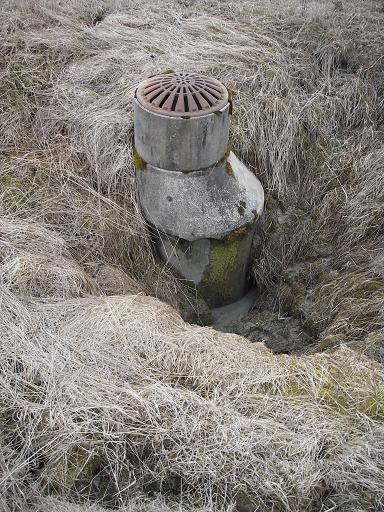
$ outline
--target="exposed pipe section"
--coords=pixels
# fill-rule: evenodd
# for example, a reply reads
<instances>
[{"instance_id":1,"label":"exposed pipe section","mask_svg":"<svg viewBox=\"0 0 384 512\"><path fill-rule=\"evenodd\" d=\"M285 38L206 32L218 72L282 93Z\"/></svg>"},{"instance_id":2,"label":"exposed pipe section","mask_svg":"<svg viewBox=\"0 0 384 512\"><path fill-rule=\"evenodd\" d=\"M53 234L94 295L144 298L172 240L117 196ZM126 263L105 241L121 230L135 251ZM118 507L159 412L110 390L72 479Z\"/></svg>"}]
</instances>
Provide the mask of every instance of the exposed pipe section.
<instances>
[{"instance_id":1,"label":"exposed pipe section","mask_svg":"<svg viewBox=\"0 0 384 512\"><path fill-rule=\"evenodd\" d=\"M227 90L218 80L190 73L159 74L140 84L136 92L134 103L135 123L135 161L137 182L141 206L146 219L156 232L156 242L160 256L177 272L194 286L211 307L218 307L238 300L246 292L250 258L250 251L255 228L255 221L262 212L264 203L263 189L259 181L229 149L228 141L231 108Z\"/></svg>"}]
</instances>

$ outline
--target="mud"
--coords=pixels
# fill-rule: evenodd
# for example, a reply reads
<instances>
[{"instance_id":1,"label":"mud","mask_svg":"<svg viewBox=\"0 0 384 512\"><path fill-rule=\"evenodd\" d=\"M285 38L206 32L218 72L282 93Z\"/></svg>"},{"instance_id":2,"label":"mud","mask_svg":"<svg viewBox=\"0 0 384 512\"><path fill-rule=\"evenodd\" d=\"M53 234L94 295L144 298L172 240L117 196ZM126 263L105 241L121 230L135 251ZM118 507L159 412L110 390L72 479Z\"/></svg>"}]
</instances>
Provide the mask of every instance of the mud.
<instances>
[{"instance_id":1,"label":"mud","mask_svg":"<svg viewBox=\"0 0 384 512\"><path fill-rule=\"evenodd\" d=\"M264 342L266 346L276 353L302 353L317 341L306 330L299 319L293 317L285 314L269 301L261 300L256 289L252 289L245 297L235 303L212 311L213 321L213 327L219 331L236 333L248 339L252 342Z\"/></svg>"}]
</instances>

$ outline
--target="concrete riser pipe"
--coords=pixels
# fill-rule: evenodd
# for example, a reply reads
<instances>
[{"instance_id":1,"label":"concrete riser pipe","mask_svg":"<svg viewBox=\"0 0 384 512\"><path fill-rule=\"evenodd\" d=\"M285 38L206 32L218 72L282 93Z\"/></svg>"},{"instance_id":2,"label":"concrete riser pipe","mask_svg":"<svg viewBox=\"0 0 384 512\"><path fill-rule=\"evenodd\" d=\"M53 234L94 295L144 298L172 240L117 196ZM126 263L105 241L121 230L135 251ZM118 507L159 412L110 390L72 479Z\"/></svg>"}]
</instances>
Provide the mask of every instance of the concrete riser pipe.
<instances>
[{"instance_id":1,"label":"concrete riser pipe","mask_svg":"<svg viewBox=\"0 0 384 512\"><path fill-rule=\"evenodd\" d=\"M139 85L134 102L135 122L135 153L136 177L141 207L145 217L152 229L159 254L167 264L194 287L212 308L235 302L247 291L251 247L257 219L263 210L264 194L260 182L236 156L228 150L230 107L226 88L216 80L192 74L176 74L153 77ZM207 106L201 107L206 99Z\"/></svg>"}]
</instances>

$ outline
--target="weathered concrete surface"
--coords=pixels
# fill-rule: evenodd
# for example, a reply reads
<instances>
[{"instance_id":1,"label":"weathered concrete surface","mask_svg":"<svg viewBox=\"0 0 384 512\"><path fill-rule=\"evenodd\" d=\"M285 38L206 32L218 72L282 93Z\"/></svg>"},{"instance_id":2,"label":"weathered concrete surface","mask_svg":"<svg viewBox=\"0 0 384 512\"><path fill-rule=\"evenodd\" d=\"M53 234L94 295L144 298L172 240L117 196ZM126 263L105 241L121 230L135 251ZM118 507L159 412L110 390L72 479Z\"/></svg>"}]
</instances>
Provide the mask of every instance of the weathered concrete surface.
<instances>
[{"instance_id":1,"label":"weathered concrete surface","mask_svg":"<svg viewBox=\"0 0 384 512\"><path fill-rule=\"evenodd\" d=\"M156 237L158 250L162 259L180 275L192 284L211 307L221 306L232 302L242 297L248 288L248 275L250 252L254 229L254 225L243 227L221 240L205 238L193 241L182 240L159 232Z\"/></svg>"},{"instance_id":2,"label":"weathered concrete surface","mask_svg":"<svg viewBox=\"0 0 384 512\"><path fill-rule=\"evenodd\" d=\"M229 103L222 109L217 112L202 116L187 118L172 117L152 112L146 109L135 99L134 104L134 115L135 122L134 131L136 151L145 162L153 166L171 171L189 171L202 169L213 165L225 156L227 150L229 131Z\"/></svg>"},{"instance_id":3,"label":"weathered concrete surface","mask_svg":"<svg viewBox=\"0 0 384 512\"><path fill-rule=\"evenodd\" d=\"M247 293L238 300L230 304L220 307L212 309L212 319L213 321L212 326L217 330L222 330L240 322L248 313L252 308L256 302L257 292L256 288L251 288Z\"/></svg>"},{"instance_id":4,"label":"weathered concrete surface","mask_svg":"<svg viewBox=\"0 0 384 512\"><path fill-rule=\"evenodd\" d=\"M159 252L163 260L185 279L198 285L202 280L209 266L210 239L202 239L190 242L172 237L159 233L160 240L157 244Z\"/></svg>"},{"instance_id":5,"label":"weathered concrete surface","mask_svg":"<svg viewBox=\"0 0 384 512\"><path fill-rule=\"evenodd\" d=\"M264 193L260 182L234 154L230 153L227 159L221 164L204 170L188 173L170 171L147 165L137 172L137 181L140 200L145 218L154 226L162 232L190 241L202 239L222 239L230 233L246 225L252 224L262 211L264 203Z\"/></svg>"}]
</instances>

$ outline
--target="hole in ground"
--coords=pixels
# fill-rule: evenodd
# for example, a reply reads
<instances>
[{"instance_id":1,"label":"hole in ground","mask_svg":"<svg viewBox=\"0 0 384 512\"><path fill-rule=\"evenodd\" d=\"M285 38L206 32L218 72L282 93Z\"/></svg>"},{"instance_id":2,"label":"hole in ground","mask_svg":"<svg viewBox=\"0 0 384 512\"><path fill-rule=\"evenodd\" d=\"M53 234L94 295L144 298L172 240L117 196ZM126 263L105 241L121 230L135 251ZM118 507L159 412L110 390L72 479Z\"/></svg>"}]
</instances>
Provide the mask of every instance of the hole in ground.
<instances>
[{"instance_id":1,"label":"hole in ground","mask_svg":"<svg viewBox=\"0 0 384 512\"><path fill-rule=\"evenodd\" d=\"M276 353L300 353L305 351L307 347L316 341L304 326L300 320L289 315L282 311L275 298L272 298L268 292L259 292L254 282L250 277L250 289L241 299L232 304L212 310L213 323L212 327L219 331L238 334L254 342L264 342L266 346Z\"/></svg>"}]
</instances>

